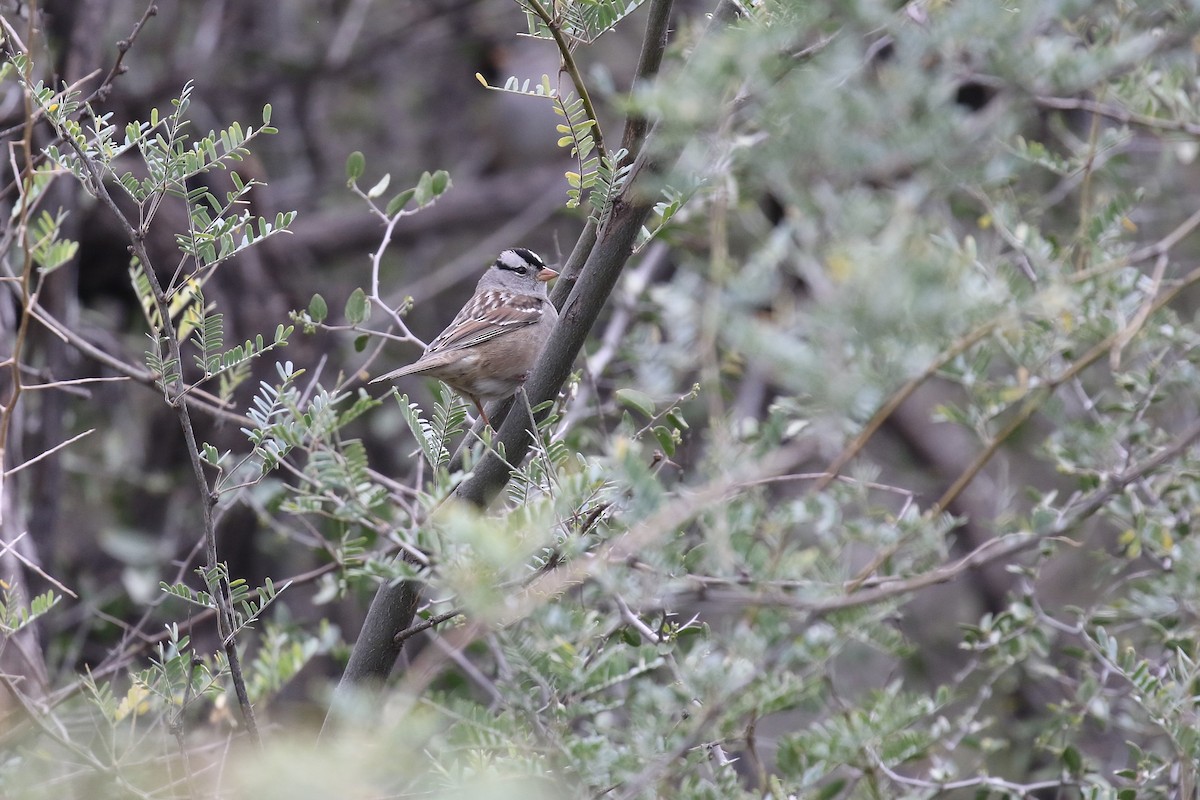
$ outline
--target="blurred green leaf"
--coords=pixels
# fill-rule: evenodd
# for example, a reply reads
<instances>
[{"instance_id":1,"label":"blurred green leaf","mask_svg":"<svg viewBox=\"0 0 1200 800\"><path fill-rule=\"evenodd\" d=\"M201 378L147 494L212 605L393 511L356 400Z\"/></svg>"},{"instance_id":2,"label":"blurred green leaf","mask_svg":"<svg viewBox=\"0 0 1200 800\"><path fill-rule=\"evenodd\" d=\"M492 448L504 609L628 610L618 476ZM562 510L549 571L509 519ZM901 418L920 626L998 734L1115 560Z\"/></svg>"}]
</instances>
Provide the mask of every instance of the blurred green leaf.
<instances>
[{"instance_id":1,"label":"blurred green leaf","mask_svg":"<svg viewBox=\"0 0 1200 800\"><path fill-rule=\"evenodd\" d=\"M438 197L451 187L450 177L447 171L443 170L438 170L432 174L430 185L431 191L434 197Z\"/></svg>"},{"instance_id":2,"label":"blurred green leaf","mask_svg":"<svg viewBox=\"0 0 1200 800\"><path fill-rule=\"evenodd\" d=\"M655 412L655 404L652 398L642 391L632 388L626 388L619 389L614 393L616 398L619 402L627 407L635 409L647 417L652 417Z\"/></svg>"},{"instance_id":3,"label":"blurred green leaf","mask_svg":"<svg viewBox=\"0 0 1200 800\"><path fill-rule=\"evenodd\" d=\"M416 194L416 188L410 188L395 195L388 203L385 210L385 214L390 217L400 212L413 199Z\"/></svg>"},{"instance_id":4,"label":"blurred green leaf","mask_svg":"<svg viewBox=\"0 0 1200 800\"><path fill-rule=\"evenodd\" d=\"M322 322L327 318L328 312L328 307L326 302L322 296L318 293L313 295L308 308L308 313L313 320L318 323Z\"/></svg>"},{"instance_id":5,"label":"blurred green leaf","mask_svg":"<svg viewBox=\"0 0 1200 800\"><path fill-rule=\"evenodd\" d=\"M421 176L414 190L414 196L418 207L423 207L429 203L434 198L433 181L431 174L425 171Z\"/></svg>"},{"instance_id":6,"label":"blurred green leaf","mask_svg":"<svg viewBox=\"0 0 1200 800\"><path fill-rule=\"evenodd\" d=\"M364 323L370 318L370 304L365 292L360 288L356 288L350 295L347 300L344 313L347 320L353 325L359 325Z\"/></svg>"},{"instance_id":7,"label":"blurred green leaf","mask_svg":"<svg viewBox=\"0 0 1200 800\"><path fill-rule=\"evenodd\" d=\"M365 170L365 157L361 151L353 151L348 157L346 163L346 173L348 181L352 183L362 176Z\"/></svg>"}]
</instances>

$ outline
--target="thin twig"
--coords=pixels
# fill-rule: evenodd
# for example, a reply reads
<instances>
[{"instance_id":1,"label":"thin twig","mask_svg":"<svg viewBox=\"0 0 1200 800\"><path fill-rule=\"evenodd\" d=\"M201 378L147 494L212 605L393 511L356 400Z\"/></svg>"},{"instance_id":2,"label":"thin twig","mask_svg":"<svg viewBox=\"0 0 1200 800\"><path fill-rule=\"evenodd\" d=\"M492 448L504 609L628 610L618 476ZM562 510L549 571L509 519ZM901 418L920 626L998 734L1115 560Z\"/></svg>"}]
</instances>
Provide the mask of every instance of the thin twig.
<instances>
[{"instance_id":1,"label":"thin twig","mask_svg":"<svg viewBox=\"0 0 1200 800\"><path fill-rule=\"evenodd\" d=\"M14 182L19 188L19 204L12 214L15 220L14 233L19 236L22 265L19 286L20 307L25 311L20 316L11 350L11 376L8 396L0 407L0 498L6 493L4 466L7 462L8 439L12 429L13 419L23 388L20 365L29 331L31 316L28 311L36 302L40 278L35 278L35 265L32 253L32 246L27 233L31 212L31 183L33 144L32 140L34 107L31 85L32 77L32 60L27 58L23 75L24 89L22 96L24 107L24 121L20 146L24 163L14 177ZM16 33L1 16L0 21L13 38ZM0 504L0 524L4 521L4 504ZM13 159L15 171L17 167L14 147Z\"/></svg>"},{"instance_id":2,"label":"thin twig","mask_svg":"<svg viewBox=\"0 0 1200 800\"><path fill-rule=\"evenodd\" d=\"M865 751L870 757L876 768L892 781L898 784L932 790L941 793L973 788L980 789L995 789L1024 798L1039 796L1048 789L1060 789L1077 786L1078 782L1067 779L1042 781L1026 784L1017 783L993 776L985 775L953 781L938 782L904 776L891 769L871 746L865 746Z\"/></svg>"},{"instance_id":3,"label":"thin twig","mask_svg":"<svg viewBox=\"0 0 1200 800\"><path fill-rule=\"evenodd\" d=\"M400 644L415 635L456 617L463 615L464 612L460 609L453 609L453 610L436 615L413 625L395 635L394 640L396 644Z\"/></svg>"},{"instance_id":4,"label":"thin twig","mask_svg":"<svg viewBox=\"0 0 1200 800\"><path fill-rule=\"evenodd\" d=\"M954 359L981 341L999 326L999 320L992 320L976 327L943 351L919 374L908 381L887 400L874 414L859 433L825 469L824 474L812 487L812 492L819 492L828 487L846 465L858 454L898 407L939 371Z\"/></svg>"},{"instance_id":5,"label":"thin twig","mask_svg":"<svg viewBox=\"0 0 1200 800\"><path fill-rule=\"evenodd\" d=\"M84 105L92 101L103 102L107 99L116 77L126 71L123 62L126 55L132 47L142 29L150 17L157 15L158 8L155 2L150 2L141 17L135 25L129 37L117 42L118 54L110 70L96 90L84 101Z\"/></svg>"},{"instance_id":6,"label":"thin twig","mask_svg":"<svg viewBox=\"0 0 1200 800\"><path fill-rule=\"evenodd\" d=\"M28 569L35 573L67 595L77 599L78 595L52 576L47 573L39 566L24 555L14 546L29 532L23 531L11 541L7 542L0 540L0 556L10 553Z\"/></svg>"},{"instance_id":7,"label":"thin twig","mask_svg":"<svg viewBox=\"0 0 1200 800\"><path fill-rule=\"evenodd\" d=\"M5 478L9 477L79 440L93 433L96 429L89 429L67 440L62 442L32 458L27 460L13 468L9 470L0 472L0 474Z\"/></svg>"},{"instance_id":8,"label":"thin twig","mask_svg":"<svg viewBox=\"0 0 1200 800\"><path fill-rule=\"evenodd\" d=\"M663 638L657 633L651 629L636 615L620 595L613 595L613 598L623 619L641 635L645 639L654 644L660 644Z\"/></svg>"},{"instance_id":9,"label":"thin twig","mask_svg":"<svg viewBox=\"0 0 1200 800\"><path fill-rule=\"evenodd\" d=\"M149 388L158 389L158 376L149 370L125 362L105 352L71 329L46 314L42 308L31 309L32 315L49 331L57 335L80 352L132 380ZM227 410L221 400L208 392L194 389L183 399L189 408L206 414L218 420L235 424L240 426L246 424L246 419L243 415Z\"/></svg>"},{"instance_id":10,"label":"thin twig","mask_svg":"<svg viewBox=\"0 0 1200 800\"><path fill-rule=\"evenodd\" d=\"M445 637L435 636L428 637L436 649L457 666L465 675L488 695L492 703L498 703L503 701L504 697L493 681L486 676L468 659L464 657L461 649L447 642Z\"/></svg>"},{"instance_id":11,"label":"thin twig","mask_svg":"<svg viewBox=\"0 0 1200 800\"><path fill-rule=\"evenodd\" d=\"M1034 96L1034 102L1043 107L1059 110L1083 111L1119 122L1164 131L1186 133L1193 136L1200 136L1200 124L1177 119L1166 119L1133 112L1119 106L1082 98L1066 98L1042 95Z\"/></svg>"},{"instance_id":12,"label":"thin twig","mask_svg":"<svg viewBox=\"0 0 1200 800\"><path fill-rule=\"evenodd\" d=\"M847 609L871 605L910 594L920 589L949 582L965 572L1008 558L1033 547L1043 541L1067 535L1100 510L1128 485L1155 471L1191 448L1200 438L1200 421L1178 435L1172 444L1128 470L1110 477L1076 504L1072 510L1066 511L1054 525L1042 532L1023 532L988 540L964 557L944 566L910 578L881 581L871 588L829 600L811 601L792 598L777 598L781 603L819 616ZM771 600L757 598L767 604L774 604Z\"/></svg>"},{"instance_id":13,"label":"thin twig","mask_svg":"<svg viewBox=\"0 0 1200 800\"><path fill-rule=\"evenodd\" d=\"M1168 252L1200 226L1200 208L1165 236L1153 243L1130 253L1128 258L1130 264L1157 258Z\"/></svg>"}]
</instances>

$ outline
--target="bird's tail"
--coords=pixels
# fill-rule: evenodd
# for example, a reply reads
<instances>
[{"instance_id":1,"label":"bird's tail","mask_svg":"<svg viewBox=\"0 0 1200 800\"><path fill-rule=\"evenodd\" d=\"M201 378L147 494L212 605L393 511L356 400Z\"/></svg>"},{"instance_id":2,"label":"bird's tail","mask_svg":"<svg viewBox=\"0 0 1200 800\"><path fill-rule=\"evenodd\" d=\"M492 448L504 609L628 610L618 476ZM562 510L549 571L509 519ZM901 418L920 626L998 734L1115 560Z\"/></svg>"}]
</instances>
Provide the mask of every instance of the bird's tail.
<instances>
[{"instance_id":1,"label":"bird's tail","mask_svg":"<svg viewBox=\"0 0 1200 800\"><path fill-rule=\"evenodd\" d=\"M415 363L397 369L372 379L370 383L375 383L392 380L411 374L424 368L425 365L419 365Z\"/></svg>"}]
</instances>

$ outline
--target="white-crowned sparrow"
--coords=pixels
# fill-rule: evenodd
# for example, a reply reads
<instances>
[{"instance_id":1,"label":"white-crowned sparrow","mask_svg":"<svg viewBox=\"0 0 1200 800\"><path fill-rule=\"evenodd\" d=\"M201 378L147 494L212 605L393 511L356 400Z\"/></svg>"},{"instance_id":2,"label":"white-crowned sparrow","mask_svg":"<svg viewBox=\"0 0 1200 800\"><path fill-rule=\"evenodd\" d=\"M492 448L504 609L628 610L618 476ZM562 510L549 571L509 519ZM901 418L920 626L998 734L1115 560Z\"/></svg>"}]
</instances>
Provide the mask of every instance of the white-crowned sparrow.
<instances>
[{"instance_id":1,"label":"white-crowned sparrow","mask_svg":"<svg viewBox=\"0 0 1200 800\"><path fill-rule=\"evenodd\" d=\"M558 317L558 313L548 298L545 282L557 276L557 272L547 266L538 255L525 248L511 248L503 251L478 282L475 292L444 331L431 342L418 361L373 379L372 383L389 380L412 374L427 374L442 381L474 403L486 424L491 425L484 411L483 403L511 396L522 385L540 353Z\"/></svg>"}]
</instances>

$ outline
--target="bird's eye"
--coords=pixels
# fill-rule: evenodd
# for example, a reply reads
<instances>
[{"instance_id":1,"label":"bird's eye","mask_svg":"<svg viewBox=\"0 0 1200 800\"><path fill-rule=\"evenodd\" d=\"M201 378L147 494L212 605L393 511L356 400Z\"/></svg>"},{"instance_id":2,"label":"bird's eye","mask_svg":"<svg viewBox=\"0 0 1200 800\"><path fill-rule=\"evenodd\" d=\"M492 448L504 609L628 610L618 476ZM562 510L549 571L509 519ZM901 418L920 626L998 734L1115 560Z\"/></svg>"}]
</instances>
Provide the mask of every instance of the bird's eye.
<instances>
[{"instance_id":1,"label":"bird's eye","mask_svg":"<svg viewBox=\"0 0 1200 800\"><path fill-rule=\"evenodd\" d=\"M518 274L522 275L526 275L528 273L528 269L524 266L520 266L515 269Z\"/></svg>"}]
</instances>

